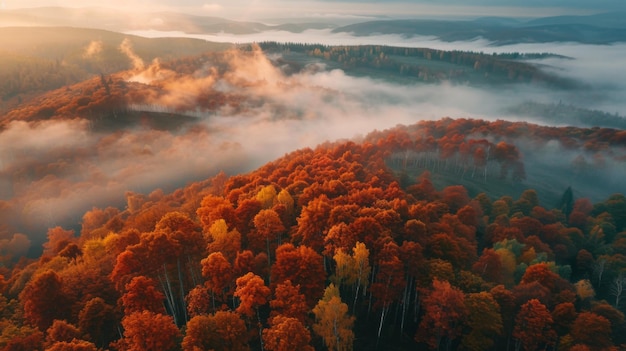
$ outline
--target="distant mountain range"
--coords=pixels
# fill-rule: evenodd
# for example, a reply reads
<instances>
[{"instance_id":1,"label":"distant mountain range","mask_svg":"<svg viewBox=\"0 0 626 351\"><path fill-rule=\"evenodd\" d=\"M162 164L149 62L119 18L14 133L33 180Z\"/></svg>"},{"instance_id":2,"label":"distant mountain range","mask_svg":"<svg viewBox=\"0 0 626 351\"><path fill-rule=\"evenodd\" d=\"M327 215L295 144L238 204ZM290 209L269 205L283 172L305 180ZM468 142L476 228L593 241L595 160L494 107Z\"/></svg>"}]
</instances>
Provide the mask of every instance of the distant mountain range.
<instances>
[{"instance_id":1,"label":"distant mountain range","mask_svg":"<svg viewBox=\"0 0 626 351\"><path fill-rule=\"evenodd\" d=\"M353 24L332 29L334 33L348 32L358 36L365 36L375 34L397 34L405 36L433 36L444 41L458 41L469 40L481 37L491 41L498 45L521 43L576 42L591 44L607 44L626 41L626 23L623 19L626 13L607 13L587 16L561 16L540 18L526 21L503 17L484 17L473 20L459 21L435 20L397 20L371 21Z\"/></svg>"},{"instance_id":2,"label":"distant mountain range","mask_svg":"<svg viewBox=\"0 0 626 351\"><path fill-rule=\"evenodd\" d=\"M297 33L312 29L328 29L335 33L351 33L358 36L367 36L375 34L396 34L406 36L432 36L444 41L456 41L469 40L481 37L500 45L520 43L575 42L594 44L607 44L626 41L626 12L618 12L579 16L558 16L530 19L521 19L510 17L484 17L471 20L446 20L414 19L394 20L390 19L358 22L346 25L324 21L310 22L295 21L288 23L268 24L257 22L245 22L216 17L200 16L170 12L140 13L128 13L102 8L84 8L74 9L58 7L42 7L36 8L0 11L0 23L4 26L68 26L97 28L122 32L140 30L177 31L192 34L214 34L219 33L242 34L250 34L273 30Z\"/></svg>"}]
</instances>

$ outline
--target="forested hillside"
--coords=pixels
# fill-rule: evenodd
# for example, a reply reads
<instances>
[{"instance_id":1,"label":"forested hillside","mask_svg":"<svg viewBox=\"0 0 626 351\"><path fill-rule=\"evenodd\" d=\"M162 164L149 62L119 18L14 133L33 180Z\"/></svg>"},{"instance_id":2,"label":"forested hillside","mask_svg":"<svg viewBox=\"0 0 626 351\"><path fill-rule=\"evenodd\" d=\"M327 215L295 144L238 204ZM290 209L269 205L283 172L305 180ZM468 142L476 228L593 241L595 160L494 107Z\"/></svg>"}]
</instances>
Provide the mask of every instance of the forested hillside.
<instances>
[{"instance_id":1,"label":"forested hillside","mask_svg":"<svg viewBox=\"0 0 626 351\"><path fill-rule=\"evenodd\" d=\"M59 227L49 228L41 257L32 259L10 257L11 245L19 245L19 236L2 244L3 263L0 269L0 350L312 350L392 350L411 349L434 350L616 350L626 342L623 307L626 260L626 197L618 193L594 203L562 183L558 204L546 204L525 150L533 146L560 147L580 156L569 170L594 176L608 164L624 163L624 132L611 129L551 128L522 123L445 119L373 132L359 140L323 144L313 149L296 150L250 173L233 176L218 175L167 194L158 189L147 195L127 192L125 208L95 208L83 215L80 232ZM519 195L492 195L508 186L524 188ZM444 187L432 181L439 174L457 180ZM463 184L483 184L470 191Z\"/></svg>"},{"instance_id":2,"label":"forested hillside","mask_svg":"<svg viewBox=\"0 0 626 351\"><path fill-rule=\"evenodd\" d=\"M150 62L156 58L167 60L194 55L209 51L224 50L232 45L185 38L158 38L150 39L97 29L60 27L1 27L0 32L0 114L5 111L32 97L54 89L77 83L101 74L107 75L135 67L136 59ZM127 53L133 52L135 61Z\"/></svg>"},{"instance_id":3,"label":"forested hillside","mask_svg":"<svg viewBox=\"0 0 626 351\"><path fill-rule=\"evenodd\" d=\"M277 52L282 54L282 63L294 65L314 59L327 64L334 64L352 74L361 75L368 75L381 78L407 82L439 83L444 81L459 84L469 84L475 86L487 86L525 83L542 84L558 89L572 89L583 88L580 83L545 71L536 65L524 61L524 59L541 59L559 56L547 53L525 54L514 53L502 54L492 54L455 50L439 50L427 48L413 48L376 45L331 46L323 45L309 45L290 43L265 42L259 44L264 51L271 53ZM303 54L309 59L302 59Z\"/></svg>"}]
</instances>

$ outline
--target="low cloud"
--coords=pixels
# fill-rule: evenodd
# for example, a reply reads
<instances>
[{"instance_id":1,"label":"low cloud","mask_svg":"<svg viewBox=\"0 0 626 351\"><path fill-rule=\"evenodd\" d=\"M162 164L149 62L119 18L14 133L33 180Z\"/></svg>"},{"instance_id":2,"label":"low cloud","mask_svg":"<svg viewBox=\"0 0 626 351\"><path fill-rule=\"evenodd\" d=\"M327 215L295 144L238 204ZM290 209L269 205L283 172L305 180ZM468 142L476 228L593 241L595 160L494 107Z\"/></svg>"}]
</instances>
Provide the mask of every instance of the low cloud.
<instances>
[{"instance_id":1,"label":"low cloud","mask_svg":"<svg viewBox=\"0 0 626 351\"><path fill-rule=\"evenodd\" d=\"M87 59L97 57L103 50L103 42L101 41L91 41L89 45L85 48L83 55L84 56L82 57Z\"/></svg>"},{"instance_id":2,"label":"low cloud","mask_svg":"<svg viewBox=\"0 0 626 351\"><path fill-rule=\"evenodd\" d=\"M223 6L221 4L215 3L206 3L202 5L202 9L205 11L212 13L219 12L223 9Z\"/></svg>"},{"instance_id":3,"label":"low cloud","mask_svg":"<svg viewBox=\"0 0 626 351\"><path fill-rule=\"evenodd\" d=\"M28 237L24 234L19 233L15 233L9 238L0 238L0 264L4 263L1 260L6 260L26 255L30 247L31 242Z\"/></svg>"},{"instance_id":4,"label":"low cloud","mask_svg":"<svg viewBox=\"0 0 626 351\"><path fill-rule=\"evenodd\" d=\"M125 38L119 47L120 51L126 55L128 57L132 64L135 70L140 70L144 69L145 65L143 61L138 55L134 53L132 46L131 40L127 38Z\"/></svg>"},{"instance_id":5,"label":"low cloud","mask_svg":"<svg viewBox=\"0 0 626 351\"><path fill-rule=\"evenodd\" d=\"M272 41L281 42L292 42L308 44L343 45L379 45L426 48L480 52L489 54L518 52L527 53L551 53L568 57L564 58L555 57L531 62L539 65L545 70L586 83L591 87L585 91L546 91L528 90L530 94L545 102L570 104L591 109L601 110L610 113L626 114L626 100L622 99L626 91L626 71L622 69L623 58L626 54L626 43L618 43L611 45L596 45L573 43L548 43L503 45L495 46L490 41L480 38L471 41L445 42L429 36L374 35L366 36L355 36L350 33L333 33L329 28L319 30L308 30L301 33L295 33L284 31L272 31L243 35L223 33L217 34L188 34L180 32L133 31L132 34L150 37L160 37L165 36L197 38L217 42L243 43ZM506 94L498 94L496 100ZM485 89L490 94L494 96L494 92Z\"/></svg>"},{"instance_id":6,"label":"low cloud","mask_svg":"<svg viewBox=\"0 0 626 351\"><path fill-rule=\"evenodd\" d=\"M206 61L193 72L179 73L156 61L148 66L133 53L131 43L127 40L119 47L134 63L134 70L128 73L128 81L145 84L143 100L132 105L132 109L172 112L171 119L185 115L194 122L173 130L157 130L139 126L105 134L92 131L86 121L13 122L0 132L0 184L4 190L0 191L0 218L14 218L13 230L27 233L32 241L43 241L47 227L76 225L85 211L94 206L123 205L123 193L128 190L148 192L158 187L171 190L193 180L203 179L223 170L229 173L246 172L296 149L315 146L327 140L358 138L376 129L386 129L399 124L411 124L426 119L438 119L445 116L496 119L523 120L528 117L503 114L505 108L527 100L553 101L577 101L574 93L561 93L529 86L494 89L445 84L400 85L383 80L347 75L343 70L327 70L312 66L294 74L286 74L258 49L247 53L232 51L223 55L220 62ZM541 62L570 76L582 79L595 86L605 82L592 78L595 69L620 89L597 106L612 104L619 109L618 93L625 84L608 75L599 64L583 64L608 51L616 58L626 46L600 47L593 53L581 52L589 49L584 46L554 46L550 47L534 46L524 50L556 52L577 58L573 60L555 59ZM461 49L508 52L521 47L495 48L481 41L456 45ZM197 102L209 92L229 97L233 103L217 103L213 108L203 107ZM394 37L397 45L444 47L452 44L429 40L412 42L405 38ZM376 39L351 37L349 44ZM343 34L340 38L329 36L328 41L341 41L348 37ZM323 39L313 35L309 38L312 42ZM589 71L581 72L576 68L589 67ZM280 33L275 37L267 40L280 40Z\"/></svg>"}]
</instances>

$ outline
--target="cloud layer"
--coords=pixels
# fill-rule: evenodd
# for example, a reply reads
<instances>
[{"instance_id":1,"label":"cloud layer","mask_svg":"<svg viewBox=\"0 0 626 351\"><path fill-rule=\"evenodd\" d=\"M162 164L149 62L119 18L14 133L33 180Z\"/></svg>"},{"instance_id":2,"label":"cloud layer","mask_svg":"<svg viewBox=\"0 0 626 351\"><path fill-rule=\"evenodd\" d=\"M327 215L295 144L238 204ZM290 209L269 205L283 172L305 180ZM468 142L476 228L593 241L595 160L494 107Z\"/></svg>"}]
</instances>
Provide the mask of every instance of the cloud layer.
<instances>
[{"instance_id":1,"label":"cloud layer","mask_svg":"<svg viewBox=\"0 0 626 351\"><path fill-rule=\"evenodd\" d=\"M414 123L423 119L437 119L445 116L496 119L525 120L526 116L507 115L503 111L508 107L527 100L570 103L589 100L589 107L624 112L626 107L620 97L626 87L624 73L617 70L620 55L626 53L626 45L587 48L576 44L493 47L481 40L465 43L444 43L424 38L377 37L355 38L342 34L333 36L323 31L310 31L298 37L277 32L257 37L219 37L224 41L268 40L354 44L369 43L495 52L554 52L575 58L574 60L554 59L537 62L564 75L583 80L595 88L583 93L555 92L535 87L524 86L496 90L446 84L432 85L398 85L386 81L346 75L343 71L311 67L293 75L285 74L261 51L244 54L233 51L224 56L225 68L209 60L187 74L171 71L157 61L148 66L138 61L134 71L127 73L128 81L158 87L158 94L146 95L136 109L174 111L185 114L196 122L173 130L158 130L140 126L107 134L94 132L86 120L68 120L31 123L13 122L0 132L0 216L11 228L0 229L0 238L6 247L25 242L12 236L16 231L25 232L35 242L43 240L48 227L59 225L76 225L84 212L94 206L123 205L123 193L128 190L148 192L158 187L171 190L189 181L209 177L222 170L232 173L248 171L298 148L311 147L328 140L358 138L373 130ZM200 97L209 91L243 98L236 106L225 104L216 109L193 107ZM131 43L125 42L122 47L130 57L134 57ZM613 57L615 62L606 67L598 57Z\"/></svg>"}]
</instances>

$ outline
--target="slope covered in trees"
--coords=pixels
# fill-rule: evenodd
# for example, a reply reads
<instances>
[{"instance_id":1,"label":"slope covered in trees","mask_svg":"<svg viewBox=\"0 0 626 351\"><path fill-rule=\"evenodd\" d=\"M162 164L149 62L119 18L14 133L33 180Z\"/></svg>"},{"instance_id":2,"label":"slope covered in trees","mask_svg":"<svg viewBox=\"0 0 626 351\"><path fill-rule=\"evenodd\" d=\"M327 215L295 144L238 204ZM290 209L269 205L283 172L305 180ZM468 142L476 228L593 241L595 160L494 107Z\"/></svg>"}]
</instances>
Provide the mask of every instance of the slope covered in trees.
<instances>
[{"instance_id":1,"label":"slope covered in trees","mask_svg":"<svg viewBox=\"0 0 626 351\"><path fill-rule=\"evenodd\" d=\"M132 45L137 58L149 62L156 58L167 60L194 55L209 51L225 50L230 44L213 43L202 40L183 38L157 38L151 39L103 30L63 27L2 27L0 33L0 112L3 112L28 99L48 91L77 83L101 74L107 75L134 67L135 62L128 55L128 48Z\"/></svg>"},{"instance_id":2,"label":"slope covered in trees","mask_svg":"<svg viewBox=\"0 0 626 351\"><path fill-rule=\"evenodd\" d=\"M167 194L157 190L148 195L127 192L125 208L95 208L83 215L80 232L50 227L41 258L11 263L6 245L0 279L0 349L59 350L197 350L387 349L478 350L617 350L624 342L623 284L626 265L626 196L616 193L595 204L567 190L558 208L541 204L542 192L527 187L520 195L494 197L484 193L470 195L459 174L457 184L437 188L430 179L442 170L510 184L523 182L530 174L518 132L533 130L531 144L558 143L579 151L602 152L606 162L623 162L623 131L604 129L550 128L521 123L445 119L370 133L360 141L337 142L292 152L250 173L228 177L224 173ZM416 178L398 176L412 164L424 171ZM607 144L596 145L600 134Z\"/></svg>"},{"instance_id":3,"label":"slope covered in trees","mask_svg":"<svg viewBox=\"0 0 626 351\"><path fill-rule=\"evenodd\" d=\"M372 76L385 79L393 79L397 81L412 82L437 83L445 81L457 84L468 84L476 86L487 86L524 83L543 84L556 89L575 89L583 87L580 83L545 71L537 65L524 61L525 57L539 59L556 56L548 54L521 54L517 53L501 54L488 54L456 50L441 50L426 48L413 48L370 45L335 46L288 43L264 42L259 44L266 52L277 52L283 55L283 63L297 66L298 63L314 60L344 69L352 74Z\"/></svg>"}]
</instances>

